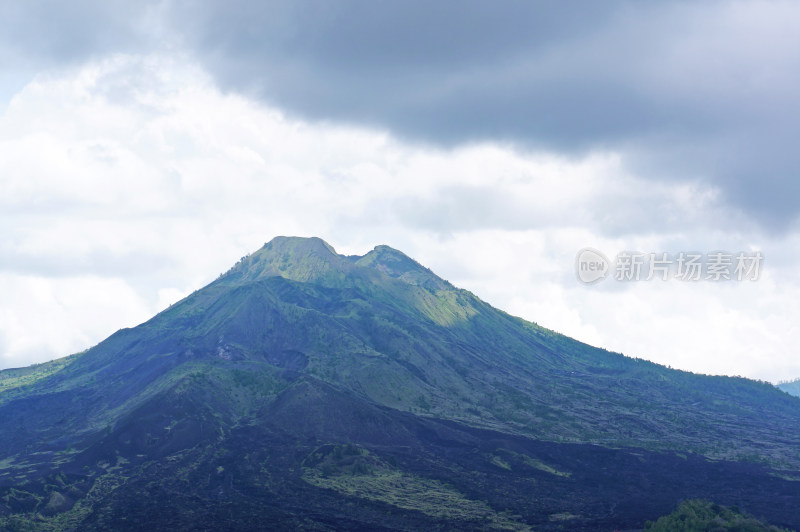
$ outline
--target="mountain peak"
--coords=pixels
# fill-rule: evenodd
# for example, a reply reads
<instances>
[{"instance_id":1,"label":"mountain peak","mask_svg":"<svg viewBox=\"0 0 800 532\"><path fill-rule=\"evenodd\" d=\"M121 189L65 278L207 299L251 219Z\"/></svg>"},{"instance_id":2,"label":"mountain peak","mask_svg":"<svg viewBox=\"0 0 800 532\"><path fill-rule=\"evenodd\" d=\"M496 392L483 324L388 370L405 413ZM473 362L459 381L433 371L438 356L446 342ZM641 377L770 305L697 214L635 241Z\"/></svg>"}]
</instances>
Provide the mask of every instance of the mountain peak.
<instances>
[{"instance_id":1,"label":"mountain peak","mask_svg":"<svg viewBox=\"0 0 800 532\"><path fill-rule=\"evenodd\" d=\"M323 239L316 237L277 236L263 246L259 252L264 251L271 251L295 254L306 254L337 255L335 249Z\"/></svg>"},{"instance_id":2,"label":"mountain peak","mask_svg":"<svg viewBox=\"0 0 800 532\"><path fill-rule=\"evenodd\" d=\"M450 284L437 276L430 270L401 252L386 245L378 245L373 250L362 257L355 262L356 266L371 267L391 277L397 278L405 282L431 289L446 289Z\"/></svg>"},{"instance_id":3,"label":"mountain peak","mask_svg":"<svg viewBox=\"0 0 800 532\"><path fill-rule=\"evenodd\" d=\"M322 239L317 237L295 237L279 236L274 238L257 251L241 259L224 277L230 281L242 281L247 282L263 278L278 276L301 282L320 282L337 285L356 270L364 268L374 270L405 283L432 290L442 290L452 288L450 284L437 276L430 270L398 250L386 245L379 245L365 255L348 257L337 254L334 248Z\"/></svg>"},{"instance_id":4,"label":"mountain peak","mask_svg":"<svg viewBox=\"0 0 800 532\"><path fill-rule=\"evenodd\" d=\"M343 257L337 254L332 246L319 237L295 237L279 236L274 238L254 253L244 258L228 272L228 277L247 281L267 277L279 276L298 281L306 281L319 280L348 271L353 265Z\"/></svg>"}]
</instances>

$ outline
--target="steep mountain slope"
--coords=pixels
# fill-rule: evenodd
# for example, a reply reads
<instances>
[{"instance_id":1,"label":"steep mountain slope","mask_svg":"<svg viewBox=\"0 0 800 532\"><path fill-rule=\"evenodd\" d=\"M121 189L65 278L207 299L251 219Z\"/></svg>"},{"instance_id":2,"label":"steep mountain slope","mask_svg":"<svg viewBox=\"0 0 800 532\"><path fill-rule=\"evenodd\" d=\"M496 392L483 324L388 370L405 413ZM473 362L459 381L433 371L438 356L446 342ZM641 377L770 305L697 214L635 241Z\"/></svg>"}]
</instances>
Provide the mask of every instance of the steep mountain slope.
<instances>
[{"instance_id":1,"label":"steep mountain slope","mask_svg":"<svg viewBox=\"0 0 800 532\"><path fill-rule=\"evenodd\" d=\"M341 257L323 240L277 237L209 285L136 328L123 330L86 352L30 369L0 372L0 515L6 526L60 529L70 526L88 529L151 527L157 529L251 529L264 522L284 527L389 529L475 527L578 529L602 526L635 526L670 511L681 497L701 497L739 506L776 524L800 527L798 473L800 466L800 401L763 382L687 374L591 347L506 314L455 287L396 250L381 245L362 257Z\"/></svg>"}]
</instances>

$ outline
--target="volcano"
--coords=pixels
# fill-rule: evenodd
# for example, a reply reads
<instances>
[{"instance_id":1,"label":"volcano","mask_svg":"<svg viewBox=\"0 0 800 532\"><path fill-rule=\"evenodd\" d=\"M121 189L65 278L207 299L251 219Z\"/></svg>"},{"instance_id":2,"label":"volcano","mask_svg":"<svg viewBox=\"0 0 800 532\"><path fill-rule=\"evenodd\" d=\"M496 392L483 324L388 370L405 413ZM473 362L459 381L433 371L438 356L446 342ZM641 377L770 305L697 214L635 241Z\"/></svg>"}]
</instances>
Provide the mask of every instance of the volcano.
<instances>
[{"instance_id":1,"label":"volcano","mask_svg":"<svg viewBox=\"0 0 800 532\"><path fill-rule=\"evenodd\" d=\"M257 530L269 529L446 530L488 529L586 530L636 528L673 510L682 499L700 498L741 509L781 527L800 527L800 400L762 381L691 374L593 347L500 311L443 279L399 251L382 245L362 256L343 256L319 238L278 237L243 259L216 280L137 327L119 331L89 350L44 364L0 372L0 525L5 530Z\"/></svg>"}]
</instances>

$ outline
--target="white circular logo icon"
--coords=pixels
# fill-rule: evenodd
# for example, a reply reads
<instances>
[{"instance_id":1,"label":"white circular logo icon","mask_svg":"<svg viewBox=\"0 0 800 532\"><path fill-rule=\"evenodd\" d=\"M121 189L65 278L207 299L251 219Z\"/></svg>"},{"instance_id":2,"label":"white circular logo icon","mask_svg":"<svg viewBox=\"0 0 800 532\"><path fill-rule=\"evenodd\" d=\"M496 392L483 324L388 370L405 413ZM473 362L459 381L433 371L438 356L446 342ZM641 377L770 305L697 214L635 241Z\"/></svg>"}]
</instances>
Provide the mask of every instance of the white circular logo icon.
<instances>
[{"instance_id":1,"label":"white circular logo icon","mask_svg":"<svg viewBox=\"0 0 800 532\"><path fill-rule=\"evenodd\" d=\"M604 254L597 250L592 248L583 248L577 253L575 262L576 274L579 281L586 284L592 284L600 281L606 278L609 270L609 261Z\"/></svg>"}]
</instances>

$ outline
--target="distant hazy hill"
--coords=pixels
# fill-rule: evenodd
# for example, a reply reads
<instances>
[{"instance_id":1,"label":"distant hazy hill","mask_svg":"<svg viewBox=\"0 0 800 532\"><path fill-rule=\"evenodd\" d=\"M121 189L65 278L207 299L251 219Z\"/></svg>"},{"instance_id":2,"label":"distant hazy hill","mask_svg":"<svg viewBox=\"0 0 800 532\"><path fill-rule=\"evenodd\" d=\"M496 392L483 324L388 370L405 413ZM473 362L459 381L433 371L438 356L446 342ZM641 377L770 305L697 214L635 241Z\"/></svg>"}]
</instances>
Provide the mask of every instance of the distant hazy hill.
<instances>
[{"instance_id":1,"label":"distant hazy hill","mask_svg":"<svg viewBox=\"0 0 800 532\"><path fill-rule=\"evenodd\" d=\"M381 245L362 257L339 255L323 240L279 237L237 264L219 279L136 328L121 330L89 351L39 366L0 372L0 525L24 529L141 530L299 528L433 529L508 528L564 529L633 528L672 510L681 499L699 497L741 508L781 526L800 527L800 431L800 402L765 383L743 379L693 375L594 348L497 310L466 291L454 287L397 250Z\"/></svg>"},{"instance_id":2,"label":"distant hazy hill","mask_svg":"<svg viewBox=\"0 0 800 532\"><path fill-rule=\"evenodd\" d=\"M800 397L800 379L792 381L778 384L778 388L794 396Z\"/></svg>"}]
</instances>

